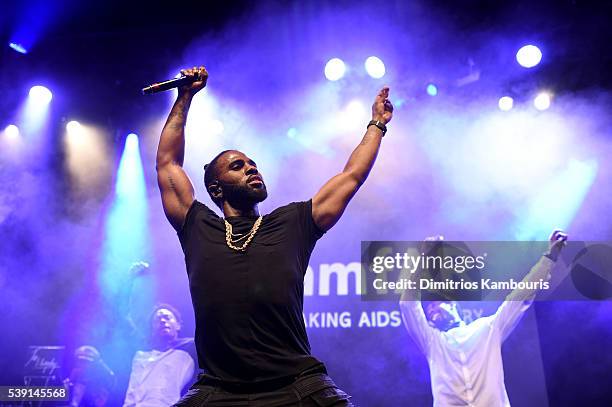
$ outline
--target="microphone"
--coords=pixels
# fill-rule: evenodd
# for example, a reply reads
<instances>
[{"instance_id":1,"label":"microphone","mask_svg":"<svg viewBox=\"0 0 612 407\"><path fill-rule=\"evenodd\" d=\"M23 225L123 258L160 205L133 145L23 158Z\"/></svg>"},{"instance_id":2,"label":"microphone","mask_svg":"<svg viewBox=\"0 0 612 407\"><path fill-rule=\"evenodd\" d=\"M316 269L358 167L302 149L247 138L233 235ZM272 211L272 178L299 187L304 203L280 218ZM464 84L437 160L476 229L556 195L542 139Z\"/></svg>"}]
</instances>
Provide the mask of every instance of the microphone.
<instances>
[{"instance_id":1,"label":"microphone","mask_svg":"<svg viewBox=\"0 0 612 407\"><path fill-rule=\"evenodd\" d=\"M152 94L168 90L182 86L190 84L194 82L202 80L202 79L199 73L193 76L187 76L183 75L177 78L172 79L165 81L153 84L142 89L142 94L145 95Z\"/></svg>"}]
</instances>

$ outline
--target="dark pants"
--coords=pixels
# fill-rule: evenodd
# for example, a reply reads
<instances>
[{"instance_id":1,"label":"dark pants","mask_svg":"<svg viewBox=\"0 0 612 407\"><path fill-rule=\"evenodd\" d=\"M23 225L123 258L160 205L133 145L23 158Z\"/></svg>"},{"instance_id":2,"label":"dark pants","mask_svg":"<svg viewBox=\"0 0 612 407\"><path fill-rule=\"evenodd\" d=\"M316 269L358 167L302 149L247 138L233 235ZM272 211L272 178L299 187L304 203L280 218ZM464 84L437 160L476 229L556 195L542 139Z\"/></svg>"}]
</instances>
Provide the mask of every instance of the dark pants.
<instances>
[{"instance_id":1,"label":"dark pants","mask_svg":"<svg viewBox=\"0 0 612 407\"><path fill-rule=\"evenodd\" d=\"M329 376L323 373L315 373L309 375L299 376L293 383L272 391L249 393L243 393L231 392L219 385L212 385L196 383L189 391L174 407L215 407L219 406L236 407L240 406L251 407L279 407L283 406L308 407L351 407L350 396L338 388Z\"/></svg>"}]
</instances>

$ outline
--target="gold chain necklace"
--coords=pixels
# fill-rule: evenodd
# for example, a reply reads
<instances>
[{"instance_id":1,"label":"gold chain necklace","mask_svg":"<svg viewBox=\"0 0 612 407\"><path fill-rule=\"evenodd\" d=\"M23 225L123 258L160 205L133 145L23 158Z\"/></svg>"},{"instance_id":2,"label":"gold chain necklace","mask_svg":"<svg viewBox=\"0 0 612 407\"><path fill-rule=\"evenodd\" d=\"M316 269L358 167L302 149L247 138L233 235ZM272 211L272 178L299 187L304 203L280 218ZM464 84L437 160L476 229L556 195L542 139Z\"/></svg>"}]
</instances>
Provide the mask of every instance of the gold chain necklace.
<instances>
[{"instance_id":1,"label":"gold chain necklace","mask_svg":"<svg viewBox=\"0 0 612 407\"><path fill-rule=\"evenodd\" d=\"M259 216L255 222L249 233L236 240L232 240L233 231L232 226L225 218L224 220L225 224L226 236L226 242L229 248L238 251L245 251L247 247L254 237L262 221L263 216ZM246 241L240 246L234 246L233 243L236 243L245 237L247 237Z\"/></svg>"}]
</instances>

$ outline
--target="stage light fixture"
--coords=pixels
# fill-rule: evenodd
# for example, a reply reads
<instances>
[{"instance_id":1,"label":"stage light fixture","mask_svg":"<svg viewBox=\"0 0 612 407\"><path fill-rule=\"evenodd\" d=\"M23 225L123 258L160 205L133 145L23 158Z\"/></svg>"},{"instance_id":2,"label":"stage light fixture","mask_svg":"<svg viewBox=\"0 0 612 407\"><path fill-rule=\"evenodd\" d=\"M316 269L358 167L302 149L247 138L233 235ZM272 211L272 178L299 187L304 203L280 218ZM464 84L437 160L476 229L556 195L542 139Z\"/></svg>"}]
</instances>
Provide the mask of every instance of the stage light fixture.
<instances>
[{"instance_id":1,"label":"stage light fixture","mask_svg":"<svg viewBox=\"0 0 612 407\"><path fill-rule=\"evenodd\" d=\"M52 94L49 89L45 87L40 85L36 85L31 88L29 92L29 96L33 102L37 105L47 105L52 99Z\"/></svg>"},{"instance_id":2,"label":"stage light fixture","mask_svg":"<svg viewBox=\"0 0 612 407\"><path fill-rule=\"evenodd\" d=\"M382 78L385 74L386 70L383 61L379 58L375 56L371 56L366 59L364 65L367 73L373 78L377 79Z\"/></svg>"},{"instance_id":3,"label":"stage light fixture","mask_svg":"<svg viewBox=\"0 0 612 407\"><path fill-rule=\"evenodd\" d=\"M436 96L438 93L438 89L436 85L432 83L431 83L427 85L426 90L429 96Z\"/></svg>"},{"instance_id":4,"label":"stage light fixture","mask_svg":"<svg viewBox=\"0 0 612 407\"><path fill-rule=\"evenodd\" d=\"M516 55L516 59L518 63L522 66L526 68L530 68L534 67L539 64L542 58L542 53L539 48L533 45L525 45L519 49Z\"/></svg>"},{"instance_id":5,"label":"stage light fixture","mask_svg":"<svg viewBox=\"0 0 612 407\"><path fill-rule=\"evenodd\" d=\"M15 139L19 136L20 132L18 127L17 126L13 124L9 124L4 130L4 132L5 136L9 139Z\"/></svg>"},{"instance_id":6,"label":"stage light fixture","mask_svg":"<svg viewBox=\"0 0 612 407\"><path fill-rule=\"evenodd\" d=\"M499 99L498 104L499 109L503 111L508 111L512 109L513 107L513 102L514 104L513 98L512 98L508 96L504 96Z\"/></svg>"},{"instance_id":7,"label":"stage light fixture","mask_svg":"<svg viewBox=\"0 0 612 407\"><path fill-rule=\"evenodd\" d=\"M341 59L337 58L333 58L328 61L325 66L324 72L327 79L331 81L336 81L343 77L346 71L346 65Z\"/></svg>"},{"instance_id":8,"label":"stage light fixture","mask_svg":"<svg viewBox=\"0 0 612 407\"><path fill-rule=\"evenodd\" d=\"M543 93L538 94L534 100L534 104L535 108L541 111L547 110L550 106L551 102L551 96L550 94L546 92L541 92Z\"/></svg>"},{"instance_id":9,"label":"stage light fixture","mask_svg":"<svg viewBox=\"0 0 612 407\"><path fill-rule=\"evenodd\" d=\"M10 48L19 53L23 54L27 54L27 50L25 47L18 43L12 42L10 42L9 45Z\"/></svg>"},{"instance_id":10,"label":"stage light fixture","mask_svg":"<svg viewBox=\"0 0 612 407\"><path fill-rule=\"evenodd\" d=\"M77 134L81 131L82 127L80 123L77 121L74 120L69 122L66 125L66 129L68 133L73 134Z\"/></svg>"},{"instance_id":11,"label":"stage light fixture","mask_svg":"<svg viewBox=\"0 0 612 407\"><path fill-rule=\"evenodd\" d=\"M137 135L133 133L129 133L126 139L125 146L125 152L129 152L133 153L134 151L138 151L139 146L139 142L138 135Z\"/></svg>"}]
</instances>

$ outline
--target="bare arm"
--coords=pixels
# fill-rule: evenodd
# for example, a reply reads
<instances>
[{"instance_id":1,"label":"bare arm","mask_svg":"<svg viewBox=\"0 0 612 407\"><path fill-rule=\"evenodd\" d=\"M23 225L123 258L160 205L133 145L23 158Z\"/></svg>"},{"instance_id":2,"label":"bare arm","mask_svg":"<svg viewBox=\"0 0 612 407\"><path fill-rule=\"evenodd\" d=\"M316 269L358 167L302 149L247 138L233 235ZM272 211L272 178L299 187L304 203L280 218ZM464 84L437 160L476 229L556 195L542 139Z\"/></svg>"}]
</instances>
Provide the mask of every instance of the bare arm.
<instances>
[{"instance_id":1,"label":"bare arm","mask_svg":"<svg viewBox=\"0 0 612 407\"><path fill-rule=\"evenodd\" d=\"M338 221L352 198L366 179L376 159L383 135L381 130L375 126L369 126L360 144L355 148L342 172L332 178L317 192L312 201L312 212L313 218L318 227L324 231L328 230ZM372 118L386 124L392 119L393 106L388 99L389 87L384 87L376 97L372 109Z\"/></svg>"},{"instance_id":2,"label":"bare arm","mask_svg":"<svg viewBox=\"0 0 612 407\"><path fill-rule=\"evenodd\" d=\"M194 75L198 72L202 77L203 81L198 81L179 89L179 94L174 104L162 131L156 157L156 167L159 185L164 211L169 221L176 230L180 230L184 222L187 212L195 198L193 184L183 169L185 142L185 136L184 131L188 112L193 96L201 89L205 87L208 75L204 67L180 71L186 75Z\"/></svg>"}]
</instances>

